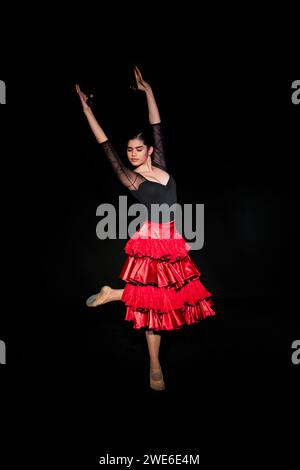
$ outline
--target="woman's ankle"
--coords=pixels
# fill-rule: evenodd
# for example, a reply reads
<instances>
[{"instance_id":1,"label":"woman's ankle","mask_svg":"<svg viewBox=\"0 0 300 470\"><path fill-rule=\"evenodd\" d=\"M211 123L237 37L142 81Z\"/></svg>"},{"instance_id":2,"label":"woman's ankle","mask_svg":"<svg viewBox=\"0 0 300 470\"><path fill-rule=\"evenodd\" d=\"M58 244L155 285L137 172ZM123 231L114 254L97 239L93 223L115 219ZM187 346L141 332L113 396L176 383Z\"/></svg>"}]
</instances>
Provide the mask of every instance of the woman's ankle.
<instances>
[{"instance_id":1,"label":"woman's ankle","mask_svg":"<svg viewBox=\"0 0 300 470\"><path fill-rule=\"evenodd\" d=\"M113 301L121 300L121 299L124 289L111 289L110 294L110 300Z\"/></svg>"},{"instance_id":2,"label":"woman's ankle","mask_svg":"<svg viewBox=\"0 0 300 470\"><path fill-rule=\"evenodd\" d=\"M161 367L160 362L156 360L157 361L150 361L150 368L154 370L160 369Z\"/></svg>"}]
</instances>

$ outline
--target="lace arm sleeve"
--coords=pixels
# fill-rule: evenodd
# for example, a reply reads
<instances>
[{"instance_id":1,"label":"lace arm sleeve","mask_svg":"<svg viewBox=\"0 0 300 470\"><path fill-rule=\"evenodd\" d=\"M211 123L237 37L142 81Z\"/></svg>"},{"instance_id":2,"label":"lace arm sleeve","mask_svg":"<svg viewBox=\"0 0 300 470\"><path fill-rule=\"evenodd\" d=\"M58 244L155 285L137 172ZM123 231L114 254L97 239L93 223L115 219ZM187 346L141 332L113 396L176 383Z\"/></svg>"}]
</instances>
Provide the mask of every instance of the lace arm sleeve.
<instances>
[{"instance_id":1,"label":"lace arm sleeve","mask_svg":"<svg viewBox=\"0 0 300 470\"><path fill-rule=\"evenodd\" d=\"M153 137L154 150L152 156L152 161L154 165L164 170L167 170L167 165L164 146L164 142L161 123L156 123L158 124L151 124Z\"/></svg>"},{"instance_id":2,"label":"lace arm sleeve","mask_svg":"<svg viewBox=\"0 0 300 470\"><path fill-rule=\"evenodd\" d=\"M120 159L116 151L113 146L109 140L108 140L100 144L104 152L111 164L113 169L117 176L120 182L127 188L132 191L136 191L141 183L145 181L145 178L141 175L126 167Z\"/></svg>"}]
</instances>

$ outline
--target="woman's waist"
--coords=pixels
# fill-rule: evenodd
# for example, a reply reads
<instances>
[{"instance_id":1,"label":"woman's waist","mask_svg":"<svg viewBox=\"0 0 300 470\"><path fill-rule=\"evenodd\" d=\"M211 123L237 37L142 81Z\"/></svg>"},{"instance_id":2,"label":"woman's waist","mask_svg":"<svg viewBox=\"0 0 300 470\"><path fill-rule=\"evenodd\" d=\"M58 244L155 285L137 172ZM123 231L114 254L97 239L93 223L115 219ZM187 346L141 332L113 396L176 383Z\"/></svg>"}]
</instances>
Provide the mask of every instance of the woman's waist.
<instances>
[{"instance_id":1,"label":"woman's waist","mask_svg":"<svg viewBox=\"0 0 300 470\"><path fill-rule=\"evenodd\" d=\"M166 221L161 222L151 219L146 219L142 224L139 230L134 234L133 238L140 238L163 239L178 239L182 238L181 234L178 231L176 227L176 220L174 219Z\"/></svg>"}]
</instances>

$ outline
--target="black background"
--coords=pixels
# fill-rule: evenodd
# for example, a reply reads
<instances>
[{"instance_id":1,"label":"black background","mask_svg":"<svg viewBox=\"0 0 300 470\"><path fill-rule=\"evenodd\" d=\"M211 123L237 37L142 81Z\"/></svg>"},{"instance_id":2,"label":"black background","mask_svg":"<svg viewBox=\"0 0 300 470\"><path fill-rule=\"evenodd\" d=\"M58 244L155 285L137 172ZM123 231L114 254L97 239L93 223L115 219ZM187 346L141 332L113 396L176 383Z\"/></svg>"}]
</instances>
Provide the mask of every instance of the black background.
<instances>
[{"instance_id":1,"label":"black background","mask_svg":"<svg viewBox=\"0 0 300 470\"><path fill-rule=\"evenodd\" d=\"M19 38L18 45L11 49L0 77L7 84L7 106L1 106L2 252L3 289L0 338L7 344L7 366L1 366L3 408L9 407L10 423L19 423L11 435L24 443L30 422L35 431L25 456L33 458L38 435L48 461L54 461L60 448L67 462L82 458L82 465L94 467L98 455L132 455L137 449L185 453L209 452L202 442L225 441L228 423L234 421L236 430L251 427L251 410L264 409L255 423L257 432L270 431L290 404L294 404L299 393L295 367L291 362L291 343L300 336L296 325L298 312L297 241L298 140L300 107L291 103L291 83L298 77L287 79L271 64L267 46L261 48L250 41L239 48L236 41L216 42L196 35L191 42L180 36L177 44L169 36L157 37L152 27L152 44L140 52L136 46L146 34L147 24L128 22L128 32L134 36L130 45L124 45L121 35L114 47L111 30L101 37L95 29L89 39L80 29L72 36L68 31L59 42L53 30L48 41L39 43L41 35L37 33L25 43ZM127 127L134 122L147 122L145 97L130 90L133 64L138 64L155 91L165 128L169 167L177 182L179 203L205 203L205 248L191 254L203 274L201 280L213 294L217 316L183 332L162 338L162 356L166 369L168 388L163 396L149 394L147 379L147 351L144 337L122 321L125 310L120 303L89 311L84 300L104 283L121 288L123 282L117 278L125 256L122 250L126 240L99 241L95 236L96 208L102 201L117 204L119 195L126 193L115 178L85 122L74 88L76 82L96 96L95 114L122 155ZM43 438L50 423L54 426L48 437ZM216 454L208 454L213 462Z\"/></svg>"}]
</instances>

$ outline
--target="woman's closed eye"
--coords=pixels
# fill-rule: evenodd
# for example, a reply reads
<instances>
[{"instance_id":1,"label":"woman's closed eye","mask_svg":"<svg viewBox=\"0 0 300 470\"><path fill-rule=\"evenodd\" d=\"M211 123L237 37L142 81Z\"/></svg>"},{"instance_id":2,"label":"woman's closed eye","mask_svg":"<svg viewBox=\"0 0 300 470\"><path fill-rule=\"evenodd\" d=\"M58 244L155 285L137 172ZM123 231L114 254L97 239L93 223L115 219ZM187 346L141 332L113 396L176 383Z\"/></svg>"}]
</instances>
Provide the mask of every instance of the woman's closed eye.
<instances>
[{"instance_id":1,"label":"woman's closed eye","mask_svg":"<svg viewBox=\"0 0 300 470\"><path fill-rule=\"evenodd\" d=\"M138 146L140 147L137 147L134 149L140 152L144 150L144 146ZM133 149L132 147L128 147L127 149L129 152L133 150Z\"/></svg>"}]
</instances>

